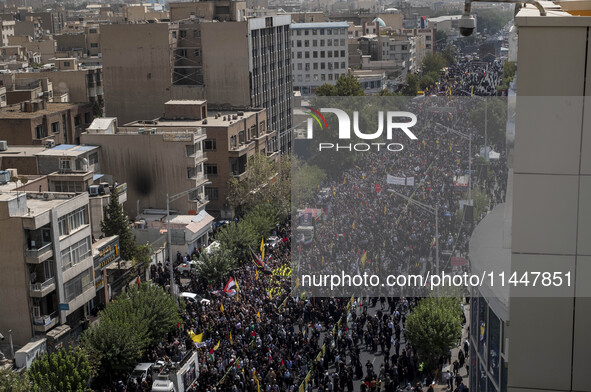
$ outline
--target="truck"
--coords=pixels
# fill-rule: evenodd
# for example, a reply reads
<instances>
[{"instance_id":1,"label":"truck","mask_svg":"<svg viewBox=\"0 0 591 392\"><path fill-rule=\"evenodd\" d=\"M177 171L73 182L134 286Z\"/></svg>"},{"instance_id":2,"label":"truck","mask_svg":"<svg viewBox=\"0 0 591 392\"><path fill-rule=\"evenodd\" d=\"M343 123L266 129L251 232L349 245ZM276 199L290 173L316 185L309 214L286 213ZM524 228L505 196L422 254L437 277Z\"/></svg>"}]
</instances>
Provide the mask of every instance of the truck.
<instances>
[{"instance_id":1,"label":"truck","mask_svg":"<svg viewBox=\"0 0 591 392\"><path fill-rule=\"evenodd\" d=\"M188 351L180 362L175 362L167 364L159 360L153 367L153 377L152 392L186 392L199 377L199 370L198 353L195 351Z\"/></svg>"}]
</instances>

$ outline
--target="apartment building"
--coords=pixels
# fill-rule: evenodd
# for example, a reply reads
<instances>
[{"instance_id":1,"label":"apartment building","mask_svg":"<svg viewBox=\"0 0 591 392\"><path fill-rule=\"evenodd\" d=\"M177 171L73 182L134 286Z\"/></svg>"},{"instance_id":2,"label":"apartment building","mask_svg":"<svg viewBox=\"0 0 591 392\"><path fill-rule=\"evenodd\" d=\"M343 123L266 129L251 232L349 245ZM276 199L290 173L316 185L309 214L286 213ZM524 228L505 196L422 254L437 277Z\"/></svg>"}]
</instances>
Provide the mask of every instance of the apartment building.
<instances>
[{"instance_id":1,"label":"apartment building","mask_svg":"<svg viewBox=\"0 0 591 392\"><path fill-rule=\"evenodd\" d=\"M169 107L165 107L165 117L156 120L136 121L117 128L115 133L111 133L112 125L94 126L92 130L81 135L81 143L101 147L101 171L109 174L114 181L127 183L127 200L130 201L123 206L130 217L134 218L146 209L165 209L167 204L167 194L171 197L180 193L187 192L185 196L171 199L170 209L182 214L196 214L204 208L207 203L204 187L207 180L204 174L204 163L207 157L203 152L203 142L206 136L201 124L190 119L202 114L183 110L172 102Z\"/></svg>"},{"instance_id":2,"label":"apartment building","mask_svg":"<svg viewBox=\"0 0 591 392\"><path fill-rule=\"evenodd\" d=\"M163 117L150 121L136 121L119 128L123 132L135 132L139 129L149 129L153 132L165 134L180 129L197 129L203 137L196 141L194 148L187 145L187 158L193 162L193 156L197 165L188 168L185 177L193 176L199 179L197 187L205 186L198 191L204 195L198 196L206 205L206 210L215 217L233 218L234 212L226 200L229 189L228 182L233 178L240 180L245 179L248 174L246 168L249 157L260 152L272 159L277 155L277 132L268 128L267 113L265 109L249 109L228 111L208 109L208 101L173 100L165 103ZM162 208L165 204L142 204L143 208ZM181 213L186 213L186 210L175 208ZM179 178L170 180L179 183ZM197 208L191 209L198 212ZM134 200L132 195L130 200Z\"/></svg>"},{"instance_id":3,"label":"apartment building","mask_svg":"<svg viewBox=\"0 0 591 392\"><path fill-rule=\"evenodd\" d=\"M88 194L63 193L3 192L0 196L0 218L3 223L0 227L0 246L3 250L3 256L0 260L3 272L0 276L0 312L0 330L12 329L14 345L25 345L32 337L43 335L60 324L75 328L90 310L95 294L91 231L89 221Z\"/></svg>"},{"instance_id":4,"label":"apartment building","mask_svg":"<svg viewBox=\"0 0 591 392\"><path fill-rule=\"evenodd\" d=\"M322 23L297 23L291 25L292 74L294 90L299 91L304 95L314 94L316 89L325 83L335 84L339 77L346 74L349 66L348 39L348 30L349 24L345 22L326 22Z\"/></svg>"},{"instance_id":5,"label":"apartment building","mask_svg":"<svg viewBox=\"0 0 591 392\"><path fill-rule=\"evenodd\" d=\"M16 35L15 34L15 21L4 20L0 20L0 24L1 40L2 46L8 46L9 44L8 37Z\"/></svg>"},{"instance_id":6,"label":"apartment building","mask_svg":"<svg viewBox=\"0 0 591 392\"><path fill-rule=\"evenodd\" d=\"M162 104L171 99L184 100L203 100L227 108L267 108L270 128L278 131L278 143L282 151L289 150L292 119L292 87L290 37L289 26L291 22L289 15L284 15L245 19L245 3L240 1L236 2L205 1L188 3L170 3L171 23L124 24L101 26L101 46L103 55L106 102L106 113L119 119L120 123L126 123L141 118L155 118L161 115Z\"/></svg>"},{"instance_id":7,"label":"apartment building","mask_svg":"<svg viewBox=\"0 0 591 392\"><path fill-rule=\"evenodd\" d=\"M17 105L12 105L0 108L0 140L4 140L13 145L53 145L68 143L77 144L81 133L91 122L93 117L91 104L49 103L43 100L36 100L23 102Z\"/></svg>"}]
</instances>

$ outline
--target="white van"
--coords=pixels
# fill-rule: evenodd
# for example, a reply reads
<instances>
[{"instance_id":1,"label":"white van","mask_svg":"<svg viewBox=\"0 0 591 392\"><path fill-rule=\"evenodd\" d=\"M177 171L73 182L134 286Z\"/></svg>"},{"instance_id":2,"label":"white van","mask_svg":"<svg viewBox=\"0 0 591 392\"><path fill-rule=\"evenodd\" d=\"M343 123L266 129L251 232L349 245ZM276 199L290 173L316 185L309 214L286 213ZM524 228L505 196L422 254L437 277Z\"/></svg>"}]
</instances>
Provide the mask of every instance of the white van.
<instances>
[{"instance_id":1,"label":"white van","mask_svg":"<svg viewBox=\"0 0 591 392\"><path fill-rule=\"evenodd\" d=\"M130 382L137 380L139 377L141 381L142 381L146 380L148 375L150 372L154 364L152 363L139 363L134 369L130 375L129 379L129 383Z\"/></svg>"},{"instance_id":2,"label":"white van","mask_svg":"<svg viewBox=\"0 0 591 392\"><path fill-rule=\"evenodd\" d=\"M152 392L178 392L175 387L174 383L172 381L168 380L157 380L153 382L152 388Z\"/></svg>"}]
</instances>

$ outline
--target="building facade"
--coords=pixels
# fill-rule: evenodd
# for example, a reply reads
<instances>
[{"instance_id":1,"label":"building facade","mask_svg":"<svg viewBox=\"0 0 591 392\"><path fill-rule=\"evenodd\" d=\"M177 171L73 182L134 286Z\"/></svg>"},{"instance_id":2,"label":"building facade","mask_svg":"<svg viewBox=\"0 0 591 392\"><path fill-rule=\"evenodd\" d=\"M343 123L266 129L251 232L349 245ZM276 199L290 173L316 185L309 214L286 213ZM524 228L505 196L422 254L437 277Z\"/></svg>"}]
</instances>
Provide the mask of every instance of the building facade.
<instances>
[{"instance_id":1,"label":"building facade","mask_svg":"<svg viewBox=\"0 0 591 392\"><path fill-rule=\"evenodd\" d=\"M302 95L314 94L318 87L326 83L335 84L339 77L347 73L349 67L348 22L325 22L323 23L299 23L291 25L292 74L294 91L300 91Z\"/></svg>"}]
</instances>

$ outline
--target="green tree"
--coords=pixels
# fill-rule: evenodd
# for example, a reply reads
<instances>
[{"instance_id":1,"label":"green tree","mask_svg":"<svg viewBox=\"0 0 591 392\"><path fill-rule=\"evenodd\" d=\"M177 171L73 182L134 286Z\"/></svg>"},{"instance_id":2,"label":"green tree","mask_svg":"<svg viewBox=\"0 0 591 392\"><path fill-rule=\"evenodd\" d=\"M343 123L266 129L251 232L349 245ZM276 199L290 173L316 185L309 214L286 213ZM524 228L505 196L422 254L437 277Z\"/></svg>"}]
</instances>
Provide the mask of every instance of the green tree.
<instances>
[{"instance_id":1,"label":"green tree","mask_svg":"<svg viewBox=\"0 0 591 392\"><path fill-rule=\"evenodd\" d=\"M131 231L128 217L124 212L122 207L119 202L116 190L113 190L110 196L110 201L108 205L104 207L104 217L101 223L101 229L106 237L115 235L119 235L120 252L123 260L130 260L134 257L135 249L134 237Z\"/></svg>"},{"instance_id":2,"label":"green tree","mask_svg":"<svg viewBox=\"0 0 591 392\"><path fill-rule=\"evenodd\" d=\"M90 391L89 384L91 373L89 362L83 350L79 349L61 349L56 352L46 354L34 361L28 371L28 376L32 382L32 391L37 392L75 392Z\"/></svg>"},{"instance_id":3,"label":"green tree","mask_svg":"<svg viewBox=\"0 0 591 392\"><path fill-rule=\"evenodd\" d=\"M273 229L275 229L277 224L281 223L282 219L278 211L269 204L259 204L249 211L245 218L242 220L241 224L250 226L252 231L257 237L257 238L266 237L270 234Z\"/></svg>"},{"instance_id":4,"label":"green tree","mask_svg":"<svg viewBox=\"0 0 591 392\"><path fill-rule=\"evenodd\" d=\"M434 85L435 83L438 79L438 75L433 72L429 72L431 73L425 74L423 75L419 81L419 87L423 90L427 89Z\"/></svg>"},{"instance_id":5,"label":"green tree","mask_svg":"<svg viewBox=\"0 0 591 392\"><path fill-rule=\"evenodd\" d=\"M196 269L200 277L204 278L215 285L232 271L236 265L236 259L233 258L231 252L223 248L207 254L203 252L198 259Z\"/></svg>"},{"instance_id":6,"label":"green tree","mask_svg":"<svg viewBox=\"0 0 591 392\"><path fill-rule=\"evenodd\" d=\"M455 46L451 45L447 45L441 52L441 56L443 57L446 62L447 66L449 66L455 63L456 61L457 52L457 48Z\"/></svg>"},{"instance_id":7,"label":"green tree","mask_svg":"<svg viewBox=\"0 0 591 392\"><path fill-rule=\"evenodd\" d=\"M304 207L307 203L311 202L316 193L318 188L323 182L326 177L326 173L319 167L314 165L310 165L306 163L299 163L294 169L292 175L292 195L294 206L294 208L299 208Z\"/></svg>"},{"instance_id":8,"label":"green tree","mask_svg":"<svg viewBox=\"0 0 591 392\"><path fill-rule=\"evenodd\" d=\"M263 154L255 154L249 161L247 167L247 178L239 180L234 178L229 181L229 185L228 202L236 209L240 212L246 212L261 203L268 203L274 207L286 216L289 211L289 204L291 191L290 188L291 162L289 156L283 156L280 161L276 162L271 160Z\"/></svg>"},{"instance_id":9,"label":"green tree","mask_svg":"<svg viewBox=\"0 0 591 392\"><path fill-rule=\"evenodd\" d=\"M456 298L443 297L438 299L429 297L421 299L419 303L413 310L407 318L405 335L416 349L420 359L424 361L428 371L435 369L438 358L443 355L448 353L450 349L458 343L461 337L461 308L459 300Z\"/></svg>"},{"instance_id":10,"label":"green tree","mask_svg":"<svg viewBox=\"0 0 591 392\"><path fill-rule=\"evenodd\" d=\"M402 90L402 95L407 96L416 96L419 85L418 86L419 80L417 74L409 73L406 78L405 84Z\"/></svg>"},{"instance_id":11,"label":"green tree","mask_svg":"<svg viewBox=\"0 0 591 392\"><path fill-rule=\"evenodd\" d=\"M93 118L98 118L103 117L103 107L98 101L94 101L93 104L92 108L93 110Z\"/></svg>"},{"instance_id":12,"label":"green tree","mask_svg":"<svg viewBox=\"0 0 591 392\"><path fill-rule=\"evenodd\" d=\"M489 206L489 200L487 196L486 192L485 192L478 188L474 188L472 191L472 197L474 208L474 221L478 221L481 215L484 211L487 206Z\"/></svg>"},{"instance_id":13,"label":"green tree","mask_svg":"<svg viewBox=\"0 0 591 392\"><path fill-rule=\"evenodd\" d=\"M384 88L378 94L378 96L397 96L400 95L389 90Z\"/></svg>"},{"instance_id":14,"label":"green tree","mask_svg":"<svg viewBox=\"0 0 591 392\"><path fill-rule=\"evenodd\" d=\"M141 265L148 269L151 260L150 256L151 252L151 247L147 243L143 245L136 245L134 254L133 261L135 265Z\"/></svg>"},{"instance_id":15,"label":"green tree","mask_svg":"<svg viewBox=\"0 0 591 392\"><path fill-rule=\"evenodd\" d=\"M478 31L482 32L488 35L492 35L498 33L513 17L513 12L510 10L499 10L498 8L490 9L483 9L479 8L473 10L477 15L477 27Z\"/></svg>"},{"instance_id":16,"label":"green tree","mask_svg":"<svg viewBox=\"0 0 591 392\"><path fill-rule=\"evenodd\" d=\"M228 250L233 258L236 260L241 260L245 261L250 260L250 253L249 246L255 249L257 246L259 241L258 234L253 231L253 227L241 221L236 223L231 223L217 232L215 239L220 242L222 249Z\"/></svg>"},{"instance_id":17,"label":"green tree","mask_svg":"<svg viewBox=\"0 0 591 392\"><path fill-rule=\"evenodd\" d=\"M334 86L326 83L319 87L316 91L316 96L366 96L361 85L355 76L351 74L347 74L338 78Z\"/></svg>"},{"instance_id":18,"label":"green tree","mask_svg":"<svg viewBox=\"0 0 591 392\"><path fill-rule=\"evenodd\" d=\"M470 113L469 117L471 125L476 129L480 138L484 139L485 128L486 128L488 141L487 142L489 146L500 145L504 145L506 137L507 107L506 100L501 97L487 97L485 102L479 101L474 109ZM484 114L487 110L487 115Z\"/></svg>"},{"instance_id":19,"label":"green tree","mask_svg":"<svg viewBox=\"0 0 591 392\"><path fill-rule=\"evenodd\" d=\"M91 355L99 359L98 378L104 380L111 380L113 376L120 375L130 370L141 355L147 348L158 343L181 322L179 304L159 286L144 283L138 287L134 286L120 296L104 310L99 313L100 321L89 328L83 335L81 342Z\"/></svg>"},{"instance_id":20,"label":"green tree","mask_svg":"<svg viewBox=\"0 0 591 392\"><path fill-rule=\"evenodd\" d=\"M422 66L422 70L423 74L427 74L431 72L435 72L438 75L442 68L444 68L447 64L446 59L442 55L435 53L429 53L423 60Z\"/></svg>"},{"instance_id":21,"label":"green tree","mask_svg":"<svg viewBox=\"0 0 591 392\"><path fill-rule=\"evenodd\" d=\"M500 92L504 90L508 90L510 84L513 80L517 69L516 68L516 64L513 62L508 61L504 63L503 70L502 82L497 87L497 91Z\"/></svg>"},{"instance_id":22,"label":"green tree","mask_svg":"<svg viewBox=\"0 0 591 392\"><path fill-rule=\"evenodd\" d=\"M9 369L0 369L0 391L7 392L29 392L31 389L31 384L25 372L16 372Z\"/></svg>"}]
</instances>

